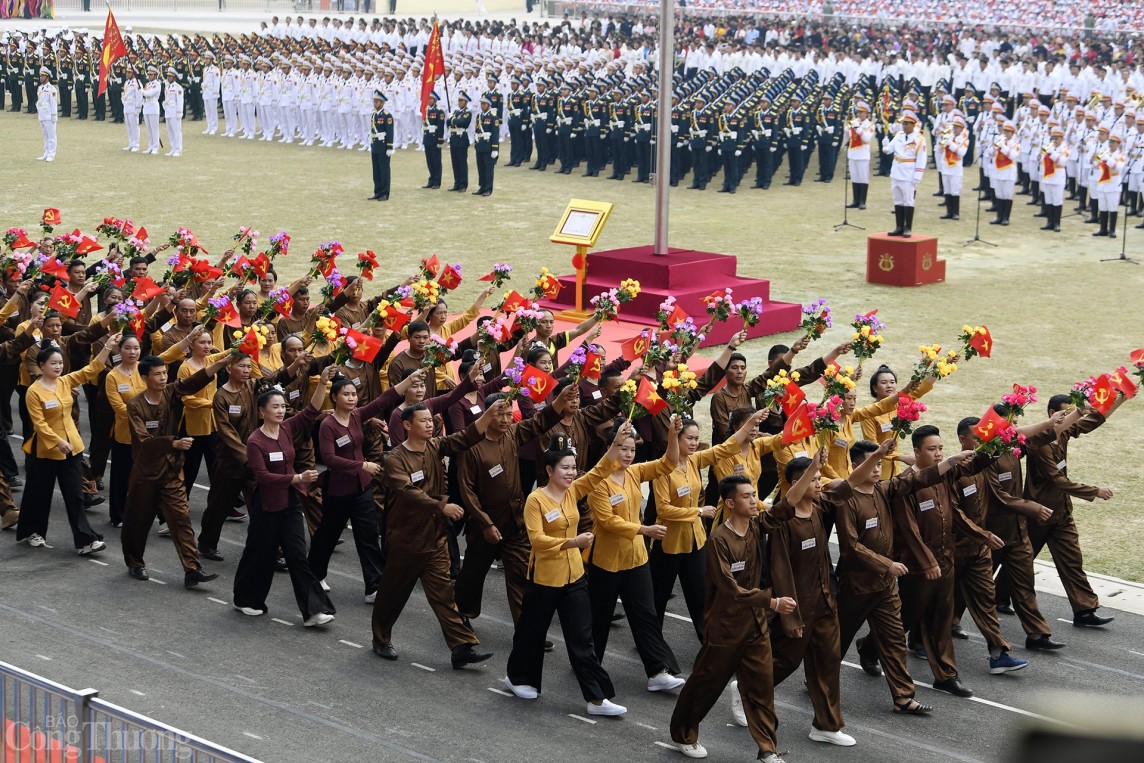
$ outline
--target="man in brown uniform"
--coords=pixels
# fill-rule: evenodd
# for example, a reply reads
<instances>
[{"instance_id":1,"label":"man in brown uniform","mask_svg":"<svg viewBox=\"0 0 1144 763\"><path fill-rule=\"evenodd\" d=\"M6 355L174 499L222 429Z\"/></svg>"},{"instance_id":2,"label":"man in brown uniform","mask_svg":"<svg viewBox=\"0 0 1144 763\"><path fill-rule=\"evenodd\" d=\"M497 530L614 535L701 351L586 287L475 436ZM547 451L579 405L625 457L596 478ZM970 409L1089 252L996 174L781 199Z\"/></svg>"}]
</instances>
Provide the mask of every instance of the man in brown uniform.
<instances>
[{"instance_id":1,"label":"man in brown uniform","mask_svg":"<svg viewBox=\"0 0 1144 763\"><path fill-rule=\"evenodd\" d=\"M897 558L910 571L900 579L903 623L906 630L920 634L934 678L933 688L963 697L972 696L972 692L959 681L951 634L954 605L954 558L955 534L968 535L993 548L1000 548L1004 542L967 519L956 503L956 480L967 474L973 474L985 468L990 460L987 456L980 455L945 472L939 483L895 496L893 507ZM916 471L939 464L943 457L943 447L939 430L932 425L922 425L912 434ZM924 548L909 548L908 537L915 533L923 540Z\"/></svg>"},{"instance_id":2,"label":"man in brown uniform","mask_svg":"<svg viewBox=\"0 0 1144 763\"><path fill-rule=\"evenodd\" d=\"M502 399L491 405L479 419L463 431L447 437L433 437L434 418L425 404L417 403L403 410L402 421L408 439L389 453L385 461L387 560L379 585L372 618L373 651L386 660L396 660L398 655L391 643L392 628L404 607L416 583L420 580L425 595L438 620L451 654L452 666L456 669L488 659L493 654L474 650L480 641L458 613L450 578L446 519L457 521L464 516L464 508L448 501L443 458L460 454L480 441L493 418L500 415L506 404Z\"/></svg>"},{"instance_id":3,"label":"man in brown uniform","mask_svg":"<svg viewBox=\"0 0 1144 763\"><path fill-rule=\"evenodd\" d=\"M519 447L531 439L542 436L561 419L566 401L579 392L570 384L556 400L532 418L513 424L511 406L505 405L490 422L483 439L460 456L459 495L468 517L466 525L466 552L456 584L456 604L463 618L475 618L480 616L484 582L493 561L498 558L502 561L509 604L514 623L518 620L527 579L528 563L531 549L523 519L524 500L519 469ZM498 393L486 398L486 409L504 396Z\"/></svg>"},{"instance_id":4,"label":"man in brown uniform","mask_svg":"<svg viewBox=\"0 0 1144 763\"><path fill-rule=\"evenodd\" d=\"M698 743L699 725L719 699L732 676L738 676L749 730L759 749L758 759L767 763L783 763L776 751L777 718L775 714L771 648L768 624L770 613L786 615L796 610L795 599L773 598L770 588L759 588L760 582L768 580L761 551L761 536L790 518L791 514L759 514L756 488L745 475L732 475L720 481L720 495L730 519L713 530L708 540L703 644L695 659L692 672L679 695L670 723L671 739L686 757L705 758L708 752Z\"/></svg>"},{"instance_id":5,"label":"man in brown uniform","mask_svg":"<svg viewBox=\"0 0 1144 763\"><path fill-rule=\"evenodd\" d=\"M1047 544L1074 614L1074 625L1093 627L1105 625L1115 618L1096 615L1096 609L1101 605L1084 572L1078 532L1073 517L1072 498L1110 500L1114 494L1110 488L1091 486L1071 481L1067 474L1067 453L1068 441L1097 429L1125 401L1123 395L1119 395L1106 416L1094 410L1087 410L1080 420L1059 434L1054 442L1032 449L1029 454L1024 497L1048 507L1054 513L1047 523L1034 525L1028 528L1034 559ZM1070 404L1068 395L1053 395L1047 407L1050 416Z\"/></svg>"},{"instance_id":6,"label":"man in brown uniform","mask_svg":"<svg viewBox=\"0 0 1144 763\"><path fill-rule=\"evenodd\" d=\"M184 570L184 584L187 588L218 578L217 574L204 572L199 562L182 475L183 455L193 442L192 438L179 436L183 415L182 396L192 394L205 386L228 362L223 358L174 384L168 385L168 368L156 355L139 360L138 371L148 387L128 403L127 410L132 436L132 452L133 462L121 533L124 559L131 576L139 581L149 579L143 557L149 530L157 514L164 518Z\"/></svg>"},{"instance_id":7,"label":"man in brown uniform","mask_svg":"<svg viewBox=\"0 0 1144 763\"><path fill-rule=\"evenodd\" d=\"M430 326L424 321L416 320L408 324L408 332L409 346L394 357L390 363L387 373L389 386L395 386L407 375L407 371L415 370L421 367L431 335ZM425 399L437 396L437 385L436 374L428 374L425 380L426 388Z\"/></svg>"}]
</instances>

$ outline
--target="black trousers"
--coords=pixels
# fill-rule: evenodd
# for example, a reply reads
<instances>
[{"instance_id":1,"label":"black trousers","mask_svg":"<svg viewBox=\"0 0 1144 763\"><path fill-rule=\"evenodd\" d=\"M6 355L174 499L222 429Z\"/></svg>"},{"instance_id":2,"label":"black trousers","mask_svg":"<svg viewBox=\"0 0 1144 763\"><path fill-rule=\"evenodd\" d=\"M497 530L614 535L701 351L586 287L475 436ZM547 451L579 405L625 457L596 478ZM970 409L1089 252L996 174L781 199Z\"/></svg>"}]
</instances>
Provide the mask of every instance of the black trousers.
<instances>
[{"instance_id":1,"label":"black trousers","mask_svg":"<svg viewBox=\"0 0 1144 763\"><path fill-rule=\"evenodd\" d=\"M450 153L452 172L454 179L454 188L461 190L467 189L468 183L468 144L462 144L454 145L450 144Z\"/></svg>"},{"instance_id":2,"label":"black trousers","mask_svg":"<svg viewBox=\"0 0 1144 763\"><path fill-rule=\"evenodd\" d=\"M492 192L493 188L494 168L496 160L492 157L491 152L476 151L476 162L478 178L478 190L484 192Z\"/></svg>"},{"instance_id":3,"label":"black trousers","mask_svg":"<svg viewBox=\"0 0 1144 763\"><path fill-rule=\"evenodd\" d=\"M667 604L678 578L687 608L698 638L702 641L705 600L706 552L705 548L694 549L688 553L671 554L664 552L660 543L652 543L649 555L655 609L661 630L665 616Z\"/></svg>"},{"instance_id":4,"label":"black trousers","mask_svg":"<svg viewBox=\"0 0 1144 763\"><path fill-rule=\"evenodd\" d=\"M441 148L435 137L431 136L423 142L426 165L429 175L427 185L437 187L441 186L442 166Z\"/></svg>"},{"instance_id":5,"label":"black trousers","mask_svg":"<svg viewBox=\"0 0 1144 763\"><path fill-rule=\"evenodd\" d=\"M805 169L805 160L806 156L802 146L801 141L789 141L787 148L790 163L789 174L789 181L793 184L797 184L801 183Z\"/></svg>"},{"instance_id":6,"label":"black trousers","mask_svg":"<svg viewBox=\"0 0 1144 763\"><path fill-rule=\"evenodd\" d=\"M524 129L521 123L510 120L509 123L510 148L510 164L514 165L522 163L528 159L524 151Z\"/></svg>"},{"instance_id":7,"label":"black trousers","mask_svg":"<svg viewBox=\"0 0 1144 763\"><path fill-rule=\"evenodd\" d=\"M102 535L92 529L87 519L84 509L81 454L74 454L62 459L43 459L30 454L25 459L26 481L20 507L20 516L17 527L17 541L23 540L34 533L46 538L54 489L58 481L73 536L74 547L78 549L102 539Z\"/></svg>"},{"instance_id":8,"label":"black trousers","mask_svg":"<svg viewBox=\"0 0 1144 763\"><path fill-rule=\"evenodd\" d=\"M602 663L606 648L617 597L622 601L629 625L646 674L650 678L666 670L673 675L681 673L676 657L663 638L660 623L653 604L652 581L649 565L646 563L631 569L611 572L590 564L589 581L589 594L592 612L592 634L596 657Z\"/></svg>"},{"instance_id":9,"label":"black trousers","mask_svg":"<svg viewBox=\"0 0 1144 763\"><path fill-rule=\"evenodd\" d=\"M122 525L129 486L129 480L133 463L132 447L118 442L112 442L112 452L109 497L109 508L110 520L113 525Z\"/></svg>"},{"instance_id":10,"label":"black trousers","mask_svg":"<svg viewBox=\"0 0 1144 763\"><path fill-rule=\"evenodd\" d=\"M248 506L250 518L245 546L235 574L234 589L234 605L268 612L267 599L275 573L276 550L281 547L288 567L296 601L304 619L318 613L334 614L335 609L310 567L307 559L306 542L308 533L300 503L294 495L290 496L288 507L278 511L264 511L261 505L261 493L255 488Z\"/></svg>"},{"instance_id":11,"label":"black trousers","mask_svg":"<svg viewBox=\"0 0 1144 763\"><path fill-rule=\"evenodd\" d=\"M85 83L80 83L76 91L77 113L77 118L81 120L88 119L89 102L88 95L88 90Z\"/></svg>"},{"instance_id":12,"label":"black trousers","mask_svg":"<svg viewBox=\"0 0 1144 763\"><path fill-rule=\"evenodd\" d=\"M384 144L378 141L373 141L371 145L371 155L374 191L374 197L387 197L390 192L390 157L386 155Z\"/></svg>"},{"instance_id":13,"label":"black trousers","mask_svg":"<svg viewBox=\"0 0 1144 763\"><path fill-rule=\"evenodd\" d=\"M533 167L543 168L547 166L548 154L548 143L551 137L546 133L547 125L543 122L536 122L532 129L537 155L536 161Z\"/></svg>"},{"instance_id":14,"label":"black trousers","mask_svg":"<svg viewBox=\"0 0 1144 763\"><path fill-rule=\"evenodd\" d=\"M705 144L695 143L691 148L693 178L692 186L703 189L710 180L709 166L709 152L707 150L708 146Z\"/></svg>"},{"instance_id":15,"label":"black trousers","mask_svg":"<svg viewBox=\"0 0 1144 763\"><path fill-rule=\"evenodd\" d=\"M581 687L583 698L588 702L612 698L615 693L610 677L597 660L592 640L591 609L586 578L582 578L562 587L545 586L530 582L525 592L520 619L517 623L513 638L513 647L508 659L507 676L514 685L526 685L541 691L544 657L544 645L553 616L558 613L571 667Z\"/></svg>"},{"instance_id":16,"label":"black trousers","mask_svg":"<svg viewBox=\"0 0 1144 763\"><path fill-rule=\"evenodd\" d=\"M740 181L740 163L741 156L735 156L737 149L734 143L723 146L721 156L723 167L724 177L723 188L730 190L736 190Z\"/></svg>"},{"instance_id":17,"label":"black trousers","mask_svg":"<svg viewBox=\"0 0 1144 763\"><path fill-rule=\"evenodd\" d=\"M19 476L19 470L9 441L3 430L0 430L0 473L9 481L13 478Z\"/></svg>"},{"instance_id":18,"label":"black trousers","mask_svg":"<svg viewBox=\"0 0 1144 763\"><path fill-rule=\"evenodd\" d=\"M635 147L637 170L637 180L641 182L650 179L650 174L652 158L652 145L650 141L642 141L636 140Z\"/></svg>"},{"instance_id":19,"label":"black trousers","mask_svg":"<svg viewBox=\"0 0 1144 763\"><path fill-rule=\"evenodd\" d=\"M361 567L367 595L376 592L384 563L381 552L372 487L368 487L355 495L333 496L323 491L322 518L312 539L309 555L309 565L318 581L326 578L332 553L347 523L352 520L352 531Z\"/></svg>"},{"instance_id":20,"label":"black trousers","mask_svg":"<svg viewBox=\"0 0 1144 763\"><path fill-rule=\"evenodd\" d=\"M213 474L213 466L217 452L217 433L212 433L208 435L192 436L193 442L191 448L185 452L184 457L183 478L188 501L190 497L201 466L205 460L208 481Z\"/></svg>"}]
</instances>

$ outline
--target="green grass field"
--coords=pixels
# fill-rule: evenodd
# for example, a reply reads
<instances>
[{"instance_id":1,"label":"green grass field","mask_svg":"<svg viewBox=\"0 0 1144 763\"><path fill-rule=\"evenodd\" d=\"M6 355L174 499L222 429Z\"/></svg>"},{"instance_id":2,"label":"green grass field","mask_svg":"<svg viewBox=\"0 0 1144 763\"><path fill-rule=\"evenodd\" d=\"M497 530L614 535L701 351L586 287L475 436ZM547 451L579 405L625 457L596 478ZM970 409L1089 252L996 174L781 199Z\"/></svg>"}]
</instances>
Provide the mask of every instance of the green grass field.
<instances>
[{"instance_id":1,"label":"green grass field","mask_svg":"<svg viewBox=\"0 0 1144 763\"><path fill-rule=\"evenodd\" d=\"M121 125L61 120L57 160L50 165L33 161L41 152L40 129L32 116L3 113L0 118L5 153L3 225L34 229L44 206L60 207L65 225L91 233L104 216L126 217L146 226L156 244L180 226L190 227L217 256L240 226L252 225L266 237L283 228L292 235L292 254L278 266L283 278L300 274L317 243L338 238L350 253L372 248L385 263L378 282L398 282L430 253L464 264L467 276L487 272L493 261L506 261L528 275L542 267L569 273L571 250L547 241L569 197L614 201L617 206L599 245L604 248L649 244L653 237L653 190L649 186L497 167L495 194L489 198L420 189L426 178L423 154L405 150L394 157L392 199L384 203L365 201L372 191L368 154L201 136L202 123L184 122L184 157L177 159L123 153L125 133ZM813 169L802 188L742 189L735 195L672 189L671 245L737 255L741 274L772 279L774 299L801 302L825 296L836 313L836 326L814 349L820 352L850 336L847 317L876 307L889 328L887 344L878 357L907 378L919 343L953 343L963 323L988 323L997 342L994 358L970 361L927 398L929 421L943 428L947 449L956 448L953 426L965 415L979 415L1015 382L1037 385L1044 400L1082 378L1125 364L1129 350L1144 345L1143 272L1135 265L1098 262L1119 254L1121 240L1094 239L1079 217L1064 219L1062 234L1043 232L1020 196L1009 228L982 224L982 235L1000 246L962 246L973 234L972 193L965 192L962 222L938 221L935 172L927 172L919 197L914 231L939 236L939 255L947 260L947 282L916 290L865 284L865 231L831 229L842 218L841 173L831 185L812 183ZM1112 487L1117 495L1108 503L1077 502L1077 517L1089 570L1144 581L1144 516L1137 500L1144 486L1144 408L1132 400L1105 427L1071 447L1069 474L1076 481ZM852 212L850 220L874 232L892 225L889 182L875 177L866 212ZM754 369L761 370L771 339L750 342L744 347ZM1144 233L1129 229L1128 254L1144 252ZM457 308L476 293L478 283L471 277L454 300Z\"/></svg>"}]
</instances>

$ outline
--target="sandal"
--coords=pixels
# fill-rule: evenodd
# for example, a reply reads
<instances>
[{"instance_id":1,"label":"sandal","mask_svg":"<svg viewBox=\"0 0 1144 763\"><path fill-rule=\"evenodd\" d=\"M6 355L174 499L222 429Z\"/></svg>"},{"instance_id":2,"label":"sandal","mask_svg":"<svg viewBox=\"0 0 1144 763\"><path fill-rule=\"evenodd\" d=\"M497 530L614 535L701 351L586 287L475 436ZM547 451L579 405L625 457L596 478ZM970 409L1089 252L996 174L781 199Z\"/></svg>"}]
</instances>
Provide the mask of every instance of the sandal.
<instances>
[{"instance_id":1,"label":"sandal","mask_svg":"<svg viewBox=\"0 0 1144 763\"><path fill-rule=\"evenodd\" d=\"M932 713L933 707L919 703L916 699L910 699L907 703L903 704L894 703L893 713L904 714L924 715Z\"/></svg>"}]
</instances>

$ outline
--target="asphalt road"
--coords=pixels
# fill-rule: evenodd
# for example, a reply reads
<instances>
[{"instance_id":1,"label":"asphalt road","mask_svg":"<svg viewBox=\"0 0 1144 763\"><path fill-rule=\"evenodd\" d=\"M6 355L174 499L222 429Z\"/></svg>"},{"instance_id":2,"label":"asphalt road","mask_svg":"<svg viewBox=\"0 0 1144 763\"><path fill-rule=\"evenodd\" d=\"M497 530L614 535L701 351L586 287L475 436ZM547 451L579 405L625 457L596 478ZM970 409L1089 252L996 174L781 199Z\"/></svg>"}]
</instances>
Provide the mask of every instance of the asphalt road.
<instances>
[{"instance_id":1,"label":"asphalt road","mask_svg":"<svg viewBox=\"0 0 1144 763\"><path fill-rule=\"evenodd\" d=\"M106 534L109 550L95 558L78 558L71 546L62 504L57 494L48 537L52 550L16 546L13 533L0 534L0 658L74 688L96 687L102 698L271 763L322 760L528 761L683 760L666 746L673 695L650 694L627 627L614 626L605 663L628 714L621 718L588 719L554 622L555 652L547 656L544 694L532 703L508 696L499 683L511 645L512 628L500 571L489 573L483 616L473 623L478 636L496 655L484 665L453 672L437 623L419 590L415 591L393 635L400 661L384 662L370 652L370 616L351 539L334 555L329 578L338 619L323 628L303 629L286 575L276 575L268 616L248 618L230 608L232 578L246 533L246 524L227 523L220 548L227 560L205 565L223 577L188 592L170 541L152 534L147 555L152 581L144 583L127 577L116 533L107 526L106 504L93 510L89 519ZM962 680L978 694L969 701L919 687L919 699L936 707L932 718L895 717L884 681L863 675L852 650L843 668L842 694L846 731L858 739L857 748L842 749L809 742L810 704L801 680L795 676L776 690L780 748L789 760L994 761L1007 758L1025 724L1069 725L1079 708L1109 700L1123 708L1144 696L1144 617L1120 612L1107 630L1076 630L1066 600L1044 593L1041 608L1068 647L1057 654L1028 654L1017 619L1003 616L1003 631L1032 663L1024 672L995 677L988 675L986 647L966 617L973 639L956 643ZM729 693L700 729L711 761L752 760L757 751L746 729L730 726ZM680 599L672 600L664 634L687 672L699 646ZM919 683L932 680L924 662L910 657L910 668ZM207 490L197 488L191 504L197 529Z\"/></svg>"}]
</instances>

